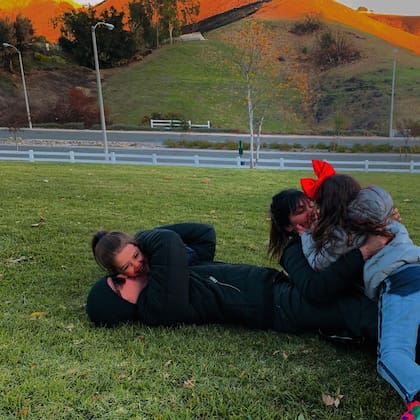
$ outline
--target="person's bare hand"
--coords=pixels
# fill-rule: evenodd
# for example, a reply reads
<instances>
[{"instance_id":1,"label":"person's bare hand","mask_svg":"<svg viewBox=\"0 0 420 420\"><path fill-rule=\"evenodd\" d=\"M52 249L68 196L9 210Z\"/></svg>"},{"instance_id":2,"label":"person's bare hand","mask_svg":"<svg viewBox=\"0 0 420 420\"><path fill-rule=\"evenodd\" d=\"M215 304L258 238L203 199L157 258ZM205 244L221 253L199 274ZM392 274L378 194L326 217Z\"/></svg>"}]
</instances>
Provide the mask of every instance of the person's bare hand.
<instances>
[{"instance_id":1,"label":"person's bare hand","mask_svg":"<svg viewBox=\"0 0 420 420\"><path fill-rule=\"evenodd\" d=\"M401 221L402 219L400 214L398 208L394 207L392 210L391 214L391 218L396 221L401 223Z\"/></svg>"},{"instance_id":2,"label":"person's bare hand","mask_svg":"<svg viewBox=\"0 0 420 420\"><path fill-rule=\"evenodd\" d=\"M392 238L387 236L369 234L364 244L359 248L365 261L374 255L384 247Z\"/></svg>"},{"instance_id":3,"label":"person's bare hand","mask_svg":"<svg viewBox=\"0 0 420 420\"><path fill-rule=\"evenodd\" d=\"M300 236L307 230L308 230L308 228L303 226L302 224L296 224L295 228L295 232Z\"/></svg>"},{"instance_id":4,"label":"person's bare hand","mask_svg":"<svg viewBox=\"0 0 420 420\"><path fill-rule=\"evenodd\" d=\"M308 222L309 222L309 226L312 231L315 228L318 221L319 213L319 211L314 205L313 209L312 214L311 212L310 218Z\"/></svg>"},{"instance_id":5,"label":"person's bare hand","mask_svg":"<svg viewBox=\"0 0 420 420\"><path fill-rule=\"evenodd\" d=\"M141 292L147 284L147 277L143 276L136 277L126 277L124 284L121 285L119 289L122 298L132 303L136 303Z\"/></svg>"}]
</instances>

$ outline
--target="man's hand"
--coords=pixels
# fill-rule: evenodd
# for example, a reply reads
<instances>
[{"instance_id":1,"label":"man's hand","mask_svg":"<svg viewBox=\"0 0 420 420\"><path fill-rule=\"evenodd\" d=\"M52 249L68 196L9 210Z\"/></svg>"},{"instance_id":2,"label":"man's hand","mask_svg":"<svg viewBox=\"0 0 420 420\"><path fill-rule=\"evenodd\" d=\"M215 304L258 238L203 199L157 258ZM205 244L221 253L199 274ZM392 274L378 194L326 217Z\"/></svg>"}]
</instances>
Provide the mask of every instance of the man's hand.
<instances>
[{"instance_id":1,"label":"man's hand","mask_svg":"<svg viewBox=\"0 0 420 420\"><path fill-rule=\"evenodd\" d=\"M374 255L384 247L392 238L387 236L369 234L366 241L359 249L362 254L363 258L365 261Z\"/></svg>"}]
</instances>

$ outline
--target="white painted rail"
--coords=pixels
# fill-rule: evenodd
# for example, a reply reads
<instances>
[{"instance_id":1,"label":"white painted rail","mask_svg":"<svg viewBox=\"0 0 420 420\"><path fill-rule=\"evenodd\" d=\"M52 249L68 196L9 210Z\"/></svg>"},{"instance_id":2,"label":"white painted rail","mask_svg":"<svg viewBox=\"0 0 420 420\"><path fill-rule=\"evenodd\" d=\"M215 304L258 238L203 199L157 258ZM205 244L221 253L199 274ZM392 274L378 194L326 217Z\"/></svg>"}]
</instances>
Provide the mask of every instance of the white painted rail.
<instances>
[{"instance_id":1,"label":"white painted rail","mask_svg":"<svg viewBox=\"0 0 420 420\"><path fill-rule=\"evenodd\" d=\"M124 153L110 152L107 160L104 153L90 153L75 151L47 151L25 150L21 151L13 150L0 150L0 161L54 162L78 163L147 165L187 166L204 167L236 168L249 169L249 158L242 156L212 156L195 154L191 155L170 155L162 151L150 154L138 153ZM347 160L335 161L327 159L339 171L387 172L420 173L420 162L411 161L398 161L394 162L367 160ZM262 158L258 159L257 169L298 170L312 170L311 160L293 159L287 159L280 157L275 159Z\"/></svg>"}]
</instances>

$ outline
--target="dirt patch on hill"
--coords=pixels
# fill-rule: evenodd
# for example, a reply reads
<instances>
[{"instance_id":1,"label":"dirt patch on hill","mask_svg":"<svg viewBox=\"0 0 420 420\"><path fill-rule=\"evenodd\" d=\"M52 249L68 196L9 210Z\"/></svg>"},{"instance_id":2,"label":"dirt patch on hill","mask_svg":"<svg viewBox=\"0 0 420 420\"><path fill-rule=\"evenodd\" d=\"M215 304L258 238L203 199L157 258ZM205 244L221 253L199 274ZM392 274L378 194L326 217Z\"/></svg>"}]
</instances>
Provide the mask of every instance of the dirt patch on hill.
<instances>
[{"instance_id":1,"label":"dirt patch on hill","mask_svg":"<svg viewBox=\"0 0 420 420\"><path fill-rule=\"evenodd\" d=\"M42 117L42 122L46 122L45 119L60 101L66 100L69 88L79 87L84 89L94 95L96 94L96 79L95 72L90 69L79 67L70 67L70 68L47 70L36 70L25 73L25 77L30 108L33 124ZM16 120L18 114L26 115L21 77L19 72L17 70L12 74L5 72L0 72L0 126L11 126L12 124L21 123L25 125L24 121Z\"/></svg>"}]
</instances>

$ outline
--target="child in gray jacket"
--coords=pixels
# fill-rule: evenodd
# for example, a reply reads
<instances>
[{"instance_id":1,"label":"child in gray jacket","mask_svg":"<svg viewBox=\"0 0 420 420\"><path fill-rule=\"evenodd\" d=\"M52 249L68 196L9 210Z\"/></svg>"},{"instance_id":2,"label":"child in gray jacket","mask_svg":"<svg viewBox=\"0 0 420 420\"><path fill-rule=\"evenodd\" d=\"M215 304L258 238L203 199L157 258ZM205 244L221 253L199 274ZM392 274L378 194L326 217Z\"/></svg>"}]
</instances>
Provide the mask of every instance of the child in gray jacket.
<instances>
[{"instance_id":1,"label":"child in gray jacket","mask_svg":"<svg viewBox=\"0 0 420 420\"><path fill-rule=\"evenodd\" d=\"M320 209L318 220L322 220L322 226L327 226L326 221L331 220L328 241L318 225L310 232L302 233L302 246L309 263L317 270L322 270L350 249L360 246L368 234L384 234L390 237L389 243L380 251L364 263L364 282L365 294L370 298L378 301L378 371L383 378L388 381L411 408L413 404L420 405L420 366L415 362L420 316L420 247L413 244L405 227L393 218L394 205L391 196L379 186L362 187L353 199L340 204L346 206L345 216L340 219L330 197L325 197L325 192L335 198L344 196L340 188L348 190L347 181L337 182L338 175L333 174L325 178L317 190L314 198ZM314 229L322 242L314 240ZM330 208L325 206L325 202L330 202Z\"/></svg>"}]
</instances>

